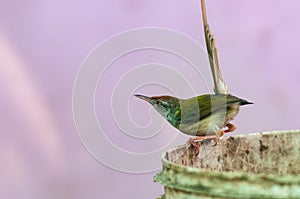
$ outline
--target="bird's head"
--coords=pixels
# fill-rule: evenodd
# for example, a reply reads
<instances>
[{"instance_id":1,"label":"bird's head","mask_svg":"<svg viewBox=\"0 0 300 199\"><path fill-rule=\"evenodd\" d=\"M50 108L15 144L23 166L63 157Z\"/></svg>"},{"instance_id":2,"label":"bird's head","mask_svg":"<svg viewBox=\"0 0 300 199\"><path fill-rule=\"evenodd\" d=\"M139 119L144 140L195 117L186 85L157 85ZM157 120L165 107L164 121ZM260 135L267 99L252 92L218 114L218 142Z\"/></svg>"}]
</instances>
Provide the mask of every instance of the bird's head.
<instances>
[{"instance_id":1,"label":"bird's head","mask_svg":"<svg viewBox=\"0 0 300 199\"><path fill-rule=\"evenodd\" d=\"M169 96L159 96L149 97L141 95L135 95L135 97L137 97L150 103L162 116L166 118L170 112L173 112L174 110L179 108L179 99L175 97Z\"/></svg>"}]
</instances>

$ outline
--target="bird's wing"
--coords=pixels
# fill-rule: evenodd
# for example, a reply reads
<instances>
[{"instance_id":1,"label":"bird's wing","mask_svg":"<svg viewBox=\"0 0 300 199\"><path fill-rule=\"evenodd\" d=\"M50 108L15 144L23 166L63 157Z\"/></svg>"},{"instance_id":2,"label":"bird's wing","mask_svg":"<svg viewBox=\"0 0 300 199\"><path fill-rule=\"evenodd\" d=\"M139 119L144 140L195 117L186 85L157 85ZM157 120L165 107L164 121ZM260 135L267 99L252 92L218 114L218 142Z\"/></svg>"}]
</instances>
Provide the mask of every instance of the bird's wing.
<instances>
[{"instance_id":1,"label":"bird's wing","mask_svg":"<svg viewBox=\"0 0 300 199\"><path fill-rule=\"evenodd\" d=\"M208 117L218 111L223 110L224 110L224 117L226 114L227 107L235 103L243 101L240 99L234 96L230 95L225 95L221 94L217 95L210 95L208 94L185 100L181 103L181 123L187 123L196 122L197 120L201 120L207 117Z\"/></svg>"},{"instance_id":2,"label":"bird's wing","mask_svg":"<svg viewBox=\"0 0 300 199\"><path fill-rule=\"evenodd\" d=\"M201 0L202 16L204 28L206 45L210 64L211 69L214 82L214 90L215 94L228 94L227 86L222 77L221 69L220 68L218 55L218 51L216 47L216 41L209 27L207 19L206 10L205 0Z\"/></svg>"}]
</instances>

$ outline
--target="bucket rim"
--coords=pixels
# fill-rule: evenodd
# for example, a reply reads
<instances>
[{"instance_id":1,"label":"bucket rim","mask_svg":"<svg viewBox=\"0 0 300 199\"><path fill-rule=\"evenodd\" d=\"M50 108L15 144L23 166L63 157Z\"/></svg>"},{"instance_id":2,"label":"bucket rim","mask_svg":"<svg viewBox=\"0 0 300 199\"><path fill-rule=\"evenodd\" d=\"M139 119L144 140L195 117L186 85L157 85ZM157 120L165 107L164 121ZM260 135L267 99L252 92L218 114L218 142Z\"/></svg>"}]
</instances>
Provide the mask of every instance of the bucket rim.
<instances>
[{"instance_id":1,"label":"bucket rim","mask_svg":"<svg viewBox=\"0 0 300 199\"><path fill-rule=\"evenodd\" d=\"M294 182L300 183L300 173L295 175L296 174L276 174L258 173L258 174L246 172L238 171L221 171L211 170L203 168L199 168L191 167L175 163L167 159L169 153L173 152L177 150L182 150L183 147L188 148L189 146L188 144L184 144L168 150L163 153L162 152L161 159L163 167L164 168L172 168L174 170L182 172L186 172L195 174L200 175L198 174L203 175L218 176L224 178L232 179L233 175L237 178L253 178L257 179L257 178L274 180L276 178L280 177L280 178L277 183L287 183L286 177L287 178L290 183L290 176L294 176ZM236 138L241 137L255 137L261 135L270 135L293 134L300 134L300 128L299 130L295 129L297 130L285 130L265 132L257 132L246 134L241 134L230 136L224 136L224 139L229 139L232 137ZM300 140L299 143L300 145Z\"/></svg>"}]
</instances>

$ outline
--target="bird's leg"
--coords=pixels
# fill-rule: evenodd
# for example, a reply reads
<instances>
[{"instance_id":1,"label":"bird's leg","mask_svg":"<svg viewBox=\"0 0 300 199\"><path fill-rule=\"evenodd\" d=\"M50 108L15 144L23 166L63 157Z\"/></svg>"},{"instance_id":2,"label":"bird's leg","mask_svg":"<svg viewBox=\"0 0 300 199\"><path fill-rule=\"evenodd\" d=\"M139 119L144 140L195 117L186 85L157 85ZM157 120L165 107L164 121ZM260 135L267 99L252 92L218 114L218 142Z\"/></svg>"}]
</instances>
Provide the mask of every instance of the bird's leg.
<instances>
[{"instance_id":1,"label":"bird's leg","mask_svg":"<svg viewBox=\"0 0 300 199\"><path fill-rule=\"evenodd\" d=\"M236 131L236 126L230 123L229 123L227 124L226 125L227 128L228 129L224 130L219 131L219 132L215 138L213 138L214 142L216 143L215 146L216 146L219 141L219 138L223 136L225 133L229 133L234 131L235 129Z\"/></svg>"},{"instance_id":2,"label":"bird's leg","mask_svg":"<svg viewBox=\"0 0 300 199\"><path fill-rule=\"evenodd\" d=\"M236 126L230 123L229 123L225 126L229 129L227 129L223 132L227 133L232 132L236 130Z\"/></svg>"},{"instance_id":3,"label":"bird's leg","mask_svg":"<svg viewBox=\"0 0 300 199\"><path fill-rule=\"evenodd\" d=\"M198 155L200 151L200 149L201 141L210 139L214 139L213 140L217 138L215 135L213 136L198 136L193 138L189 138L187 142L188 143L192 145L195 149L196 155Z\"/></svg>"},{"instance_id":4,"label":"bird's leg","mask_svg":"<svg viewBox=\"0 0 300 199\"><path fill-rule=\"evenodd\" d=\"M188 138L190 139L186 142L192 145L195 149L196 153L196 155L198 155L200 151L200 147L201 141L211 139L215 142L215 147L218 144L219 140L219 138L223 136L225 133L229 133L234 131L235 129L236 131L236 126L230 123L226 124L227 129L225 130L221 130L216 133L216 135L210 136L199 136L192 138Z\"/></svg>"},{"instance_id":5,"label":"bird's leg","mask_svg":"<svg viewBox=\"0 0 300 199\"><path fill-rule=\"evenodd\" d=\"M228 132L221 130L219 131L217 131L219 132L215 134L217 135L212 138L215 143L215 145L214 145L215 147L218 143L220 138L221 137L226 133Z\"/></svg>"}]
</instances>

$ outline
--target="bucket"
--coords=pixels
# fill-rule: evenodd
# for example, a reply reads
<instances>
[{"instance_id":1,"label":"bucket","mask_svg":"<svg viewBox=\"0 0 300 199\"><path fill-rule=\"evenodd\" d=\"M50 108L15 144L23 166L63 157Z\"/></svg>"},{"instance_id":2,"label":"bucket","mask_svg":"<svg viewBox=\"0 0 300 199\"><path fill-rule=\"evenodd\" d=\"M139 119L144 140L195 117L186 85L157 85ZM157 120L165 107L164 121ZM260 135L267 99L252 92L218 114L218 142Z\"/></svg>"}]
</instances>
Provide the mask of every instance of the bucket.
<instances>
[{"instance_id":1,"label":"bucket","mask_svg":"<svg viewBox=\"0 0 300 199\"><path fill-rule=\"evenodd\" d=\"M184 145L168 151L162 155L163 170L154 177L155 181L164 185L165 194L159 199L197 199L225 198L252 199L264 198L281 199L286 198L290 199L294 198L300 199L300 130L294 131L281 131L249 134L221 138L217 145L211 148L206 155L201 154L197 156L194 149L188 145Z\"/></svg>"}]
</instances>

